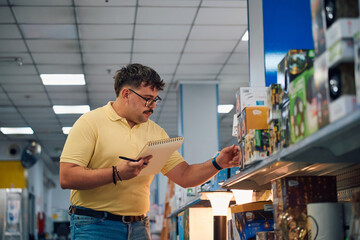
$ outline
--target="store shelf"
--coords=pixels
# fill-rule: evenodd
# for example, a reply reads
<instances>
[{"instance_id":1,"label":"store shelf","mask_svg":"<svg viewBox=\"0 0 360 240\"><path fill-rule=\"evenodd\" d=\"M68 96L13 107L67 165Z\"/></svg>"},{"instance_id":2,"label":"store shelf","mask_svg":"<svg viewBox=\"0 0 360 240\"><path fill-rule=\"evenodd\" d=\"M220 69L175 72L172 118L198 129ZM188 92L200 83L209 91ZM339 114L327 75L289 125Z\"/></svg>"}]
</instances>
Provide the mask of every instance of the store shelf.
<instances>
[{"instance_id":1,"label":"store shelf","mask_svg":"<svg viewBox=\"0 0 360 240\"><path fill-rule=\"evenodd\" d=\"M188 208L193 207L211 207L210 201L201 196L199 196L194 199L195 200L190 201L181 207L172 212L171 213L168 217L169 218L173 217L177 217L177 215Z\"/></svg>"},{"instance_id":2,"label":"store shelf","mask_svg":"<svg viewBox=\"0 0 360 240\"><path fill-rule=\"evenodd\" d=\"M321 129L312 135L291 146L280 151L267 159L260 162L244 170L232 177L226 180L221 188L234 189L245 189L262 190L271 188L270 184L271 180L286 176L297 175L336 175L337 171L360 164L360 110L357 111Z\"/></svg>"}]
</instances>

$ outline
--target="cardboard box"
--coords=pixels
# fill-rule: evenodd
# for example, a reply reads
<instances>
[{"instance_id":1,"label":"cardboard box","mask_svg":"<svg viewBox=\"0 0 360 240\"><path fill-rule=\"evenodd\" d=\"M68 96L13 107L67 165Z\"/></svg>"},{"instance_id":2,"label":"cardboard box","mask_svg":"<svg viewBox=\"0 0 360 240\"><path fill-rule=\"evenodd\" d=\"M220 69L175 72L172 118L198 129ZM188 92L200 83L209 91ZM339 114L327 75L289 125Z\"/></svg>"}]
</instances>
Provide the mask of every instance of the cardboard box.
<instances>
[{"instance_id":1,"label":"cardboard box","mask_svg":"<svg viewBox=\"0 0 360 240\"><path fill-rule=\"evenodd\" d=\"M240 99L240 113L242 112L245 107L262 106L268 106L267 99L267 87L241 87L238 92L236 97Z\"/></svg>"},{"instance_id":2,"label":"cardboard box","mask_svg":"<svg viewBox=\"0 0 360 240\"><path fill-rule=\"evenodd\" d=\"M329 92L330 97L329 110L330 122L333 122L353 112L356 108L355 78L354 62L348 63L341 63L335 67L329 68Z\"/></svg>"},{"instance_id":3,"label":"cardboard box","mask_svg":"<svg viewBox=\"0 0 360 240\"><path fill-rule=\"evenodd\" d=\"M263 202L257 202L240 205L232 206L231 209L232 216L233 228L234 239L239 239L244 240L251 239L255 239L257 232L266 231L270 231L274 230L274 223L272 203L271 201L265 201Z\"/></svg>"},{"instance_id":4,"label":"cardboard box","mask_svg":"<svg viewBox=\"0 0 360 240\"><path fill-rule=\"evenodd\" d=\"M358 31L359 27L357 18L342 18L333 23L331 27L327 30L325 34L326 40L327 49L331 48L334 44L341 40L348 39L353 39L354 34Z\"/></svg>"},{"instance_id":5,"label":"cardboard box","mask_svg":"<svg viewBox=\"0 0 360 240\"><path fill-rule=\"evenodd\" d=\"M336 176L300 176L298 177L285 177L272 181L273 202L274 210L274 216L277 229L284 231L283 234L292 234L293 237L298 237L302 230L306 229L307 217L306 205L309 203L326 202L337 202ZM296 229L297 228L300 230L296 232L290 231L292 229ZM288 221L287 219L292 219L292 221ZM289 235L284 238L288 239Z\"/></svg>"},{"instance_id":6,"label":"cardboard box","mask_svg":"<svg viewBox=\"0 0 360 240\"><path fill-rule=\"evenodd\" d=\"M312 134L318 130L316 105L316 101L315 86L313 74L313 67L312 67L306 71L305 71L294 80L290 84L289 106L290 120L290 129L291 143L295 143L304 138Z\"/></svg>"},{"instance_id":7,"label":"cardboard box","mask_svg":"<svg viewBox=\"0 0 360 240\"><path fill-rule=\"evenodd\" d=\"M241 139L244 139L249 132L254 129L268 129L267 117L268 115L268 107L258 106L256 107L245 107L242 112L240 117L241 123L240 127L241 129Z\"/></svg>"},{"instance_id":8,"label":"cardboard box","mask_svg":"<svg viewBox=\"0 0 360 240\"><path fill-rule=\"evenodd\" d=\"M324 5L325 13L326 25L328 29L334 24L338 21L343 18L355 18L359 17L359 4L357 0L325 0L327 1L322 0L326 3Z\"/></svg>"},{"instance_id":9,"label":"cardboard box","mask_svg":"<svg viewBox=\"0 0 360 240\"><path fill-rule=\"evenodd\" d=\"M344 39L338 41L334 44L326 51L327 57L327 64L328 68L334 67L340 63L345 62L354 62L354 43L353 39Z\"/></svg>"},{"instance_id":10,"label":"cardboard box","mask_svg":"<svg viewBox=\"0 0 360 240\"><path fill-rule=\"evenodd\" d=\"M251 165L265 159L269 156L269 130L267 129L262 129L260 130L252 130L246 135L245 140L245 158L244 165L245 167L249 165Z\"/></svg>"},{"instance_id":11,"label":"cardboard box","mask_svg":"<svg viewBox=\"0 0 360 240\"><path fill-rule=\"evenodd\" d=\"M318 128L320 129L329 124L330 121L329 116L329 105L330 99L329 94L328 71L326 57L326 52L319 57L315 59L314 64L314 79L316 90L316 102L317 106L316 108L317 112Z\"/></svg>"}]
</instances>

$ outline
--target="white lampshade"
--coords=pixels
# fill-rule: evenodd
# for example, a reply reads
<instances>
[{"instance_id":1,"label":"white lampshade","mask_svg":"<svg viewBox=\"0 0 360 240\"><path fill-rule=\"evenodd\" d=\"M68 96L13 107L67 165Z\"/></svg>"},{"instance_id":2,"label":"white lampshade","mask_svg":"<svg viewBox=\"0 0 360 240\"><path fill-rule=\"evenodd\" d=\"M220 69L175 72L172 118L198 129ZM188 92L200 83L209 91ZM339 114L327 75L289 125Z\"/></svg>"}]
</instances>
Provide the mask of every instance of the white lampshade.
<instances>
[{"instance_id":1,"label":"white lampshade","mask_svg":"<svg viewBox=\"0 0 360 240\"><path fill-rule=\"evenodd\" d=\"M236 203L238 205L246 203L248 203L252 202L252 198L253 190L243 190L233 189L230 191L232 191L235 197Z\"/></svg>"},{"instance_id":2,"label":"white lampshade","mask_svg":"<svg viewBox=\"0 0 360 240\"><path fill-rule=\"evenodd\" d=\"M209 200L210 200L213 212L213 216L227 216L228 214L228 208L230 200L233 198L233 193L231 192L220 192L213 191L215 192L200 192L205 195L206 195Z\"/></svg>"}]
</instances>

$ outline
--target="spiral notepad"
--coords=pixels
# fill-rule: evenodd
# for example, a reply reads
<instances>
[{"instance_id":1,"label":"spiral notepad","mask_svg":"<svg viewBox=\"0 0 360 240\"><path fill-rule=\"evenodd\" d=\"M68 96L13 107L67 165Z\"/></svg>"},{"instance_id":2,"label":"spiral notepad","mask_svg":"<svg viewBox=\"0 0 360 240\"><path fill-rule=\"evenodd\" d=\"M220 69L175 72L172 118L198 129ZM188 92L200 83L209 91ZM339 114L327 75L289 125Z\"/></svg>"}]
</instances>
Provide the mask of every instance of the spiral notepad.
<instances>
[{"instance_id":1,"label":"spiral notepad","mask_svg":"<svg viewBox=\"0 0 360 240\"><path fill-rule=\"evenodd\" d=\"M149 141L143 148L136 158L137 159L151 155L153 156L150 161L147 167L141 171L140 175L151 175L159 173L161 169L162 169L166 162L175 151L181 146L183 141L183 137L174 137L176 138L171 138L152 141Z\"/></svg>"}]
</instances>

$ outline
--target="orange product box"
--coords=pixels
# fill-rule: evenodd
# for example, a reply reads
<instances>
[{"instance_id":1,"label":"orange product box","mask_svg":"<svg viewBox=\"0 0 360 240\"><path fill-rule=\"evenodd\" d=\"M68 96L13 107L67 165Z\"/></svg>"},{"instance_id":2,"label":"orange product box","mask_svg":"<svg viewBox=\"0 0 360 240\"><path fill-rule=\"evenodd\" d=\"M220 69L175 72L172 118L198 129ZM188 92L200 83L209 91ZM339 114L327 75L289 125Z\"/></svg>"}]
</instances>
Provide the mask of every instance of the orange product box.
<instances>
[{"instance_id":1,"label":"orange product box","mask_svg":"<svg viewBox=\"0 0 360 240\"><path fill-rule=\"evenodd\" d=\"M264 106L255 106L253 107L245 107L241 114L242 115L241 122L241 139L244 139L247 134L252 130L268 129L269 126L267 122L268 114L268 107Z\"/></svg>"}]
</instances>

